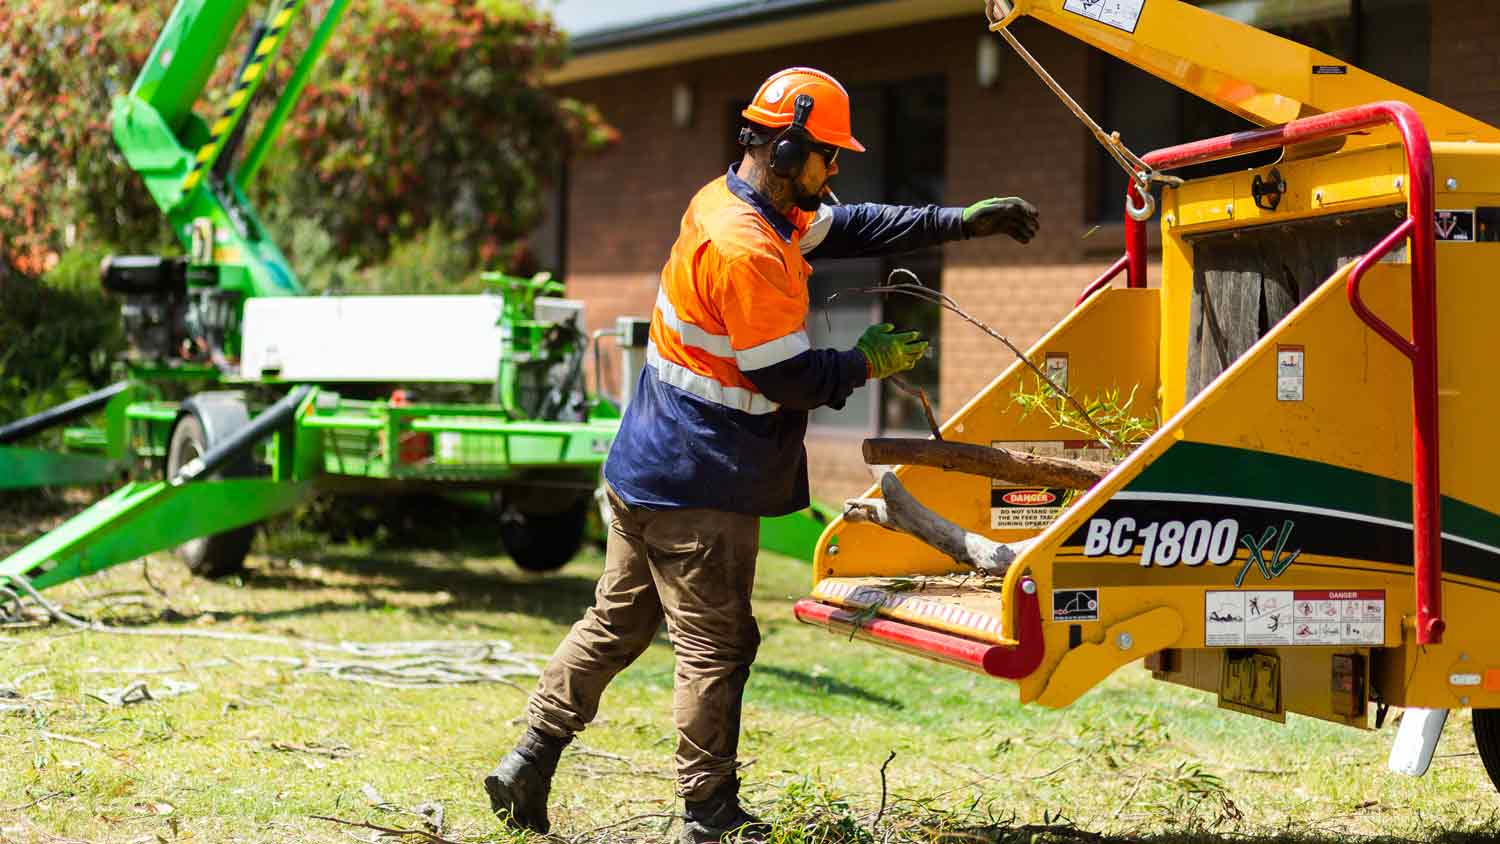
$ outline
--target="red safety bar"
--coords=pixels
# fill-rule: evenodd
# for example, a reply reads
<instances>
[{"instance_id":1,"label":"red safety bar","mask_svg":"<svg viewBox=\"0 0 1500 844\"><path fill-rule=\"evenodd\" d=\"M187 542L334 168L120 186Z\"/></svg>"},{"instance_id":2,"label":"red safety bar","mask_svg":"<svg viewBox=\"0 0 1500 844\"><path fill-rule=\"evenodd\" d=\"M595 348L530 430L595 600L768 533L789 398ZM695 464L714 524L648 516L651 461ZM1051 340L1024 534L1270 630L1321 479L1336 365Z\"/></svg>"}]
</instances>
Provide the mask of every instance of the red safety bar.
<instances>
[{"instance_id":1,"label":"red safety bar","mask_svg":"<svg viewBox=\"0 0 1500 844\"><path fill-rule=\"evenodd\" d=\"M1126 256L1128 260L1128 269L1127 286L1131 288L1143 288L1147 286L1146 258L1147 254L1147 229L1146 222L1136 220L1127 214L1125 220ZM1127 191L1127 207L1132 204L1139 204L1140 192L1136 184L1131 184Z\"/></svg>"},{"instance_id":2,"label":"red safety bar","mask_svg":"<svg viewBox=\"0 0 1500 844\"><path fill-rule=\"evenodd\" d=\"M1433 173L1430 141L1415 109L1398 101L1382 101L1296 120L1281 126L1241 132L1155 151L1143 158L1154 169L1167 170L1392 124L1399 133L1405 150L1408 180L1408 218L1358 262L1348 279L1347 296L1358 317L1411 360L1413 368L1413 540L1418 644L1440 644L1445 627L1442 615L1442 578L1437 383L1437 343ZM1369 267L1409 236L1411 242L1412 336L1410 342L1368 310L1359 297L1359 282ZM1131 259L1131 286L1139 279L1144 287L1145 226L1126 217L1127 257Z\"/></svg>"},{"instance_id":3,"label":"red safety bar","mask_svg":"<svg viewBox=\"0 0 1500 844\"><path fill-rule=\"evenodd\" d=\"M1106 270L1104 274L1087 286L1075 302L1075 308L1101 289L1109 285L1121 271L1127 271L1127 288L1143 288L1147 286L1146 266L1147 240L1147 228L1145 223L1126 215L1125 226L1126 253ZM1135 202L1140 195L1137 187L1132 184L1128 189L1127 202Z\"/></svg>"},{"instance_id":4,"label":"red safety bar","mask_svg":"<svg viewBox=\"0 0 1500 844\"><path fill-rule=\"evenodd\" d=\"M1132 257L1128 254L1121 257L1112 265L1096 280L1086 287L1075 303L1075 307L1080 305L1101 289L1109 285L1118 274L1126 269Z\"/></svg>"},{"instance_id":5,"label":"red safety bar","mask_svg":"<svg viewBox=\"0 0 1500 844\"><path fill-rule=\"evenodd\" d=\"M922 627L882 618L861 618L862 614L809 599L800 600L793 608L798 621L851 633L855 637L996 677L1018 679L1027 676L1040 665L1044 654L1041 617L1036 585L1030 577L1022 577L1014 594L1019 624L1017 646L1009 647L980 642Z\"/></svg>"}]
</instances>

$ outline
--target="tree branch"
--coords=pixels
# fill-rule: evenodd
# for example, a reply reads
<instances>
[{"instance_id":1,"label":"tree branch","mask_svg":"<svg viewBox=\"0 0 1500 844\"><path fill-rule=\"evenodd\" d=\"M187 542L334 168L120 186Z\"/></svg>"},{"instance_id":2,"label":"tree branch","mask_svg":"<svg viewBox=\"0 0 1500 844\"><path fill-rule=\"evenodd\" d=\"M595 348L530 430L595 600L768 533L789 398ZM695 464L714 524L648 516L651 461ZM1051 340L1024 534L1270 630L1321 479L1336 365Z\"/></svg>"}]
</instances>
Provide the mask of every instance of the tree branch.
<instances>
[{"instance_id":1,"label":"tree branch","mask_svg":"<svg viewBox=\"0 0 1500 844\"><path fill-rule=\"evenodd\" d=\"M870 465L918 465L992 478L1019 484L1081 490L1089 489L1112 470L1108 464L1037 455L966 443L905 438L871 438L863 441L864 461Z\"/></svg>"},{"instance_id":2,"label":"tree branch","mask_svg":"<svg viewBox=\"0 0 1500 844\"><path fill-rule=\"evenodd\" d=\"M880 478L881 499L851 499L845 502L844 518L851 522L865 522L915 537L960 563L994 575L1003 574L1014 560L1029 546L1032 539L1013 543L999 543L978 534L970 532L923 506L907 491L892 472L886 470Z\"/></svg>"}]
</instances>

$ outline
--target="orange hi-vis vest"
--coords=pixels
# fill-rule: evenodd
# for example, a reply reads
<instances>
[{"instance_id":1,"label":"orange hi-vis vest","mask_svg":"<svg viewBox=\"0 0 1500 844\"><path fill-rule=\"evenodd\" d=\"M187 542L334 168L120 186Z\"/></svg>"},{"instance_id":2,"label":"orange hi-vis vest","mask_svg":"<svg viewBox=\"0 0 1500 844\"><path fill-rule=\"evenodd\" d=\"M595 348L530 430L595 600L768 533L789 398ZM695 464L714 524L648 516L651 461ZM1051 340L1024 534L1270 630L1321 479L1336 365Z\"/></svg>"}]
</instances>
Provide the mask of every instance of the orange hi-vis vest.
<instances>
[{"instance_id":1,"label":"orange hi-vis vest","mask_svg":"<svg viewBox=\"0 0 1500 844\"><path fill-rule=\"evenodd\" d=\"M780 406L763 395L743 373L786 361L811 348L805 328L809 304L807 282L811 269L797 245L812 215L794 209L790 219L795 231L790 241L782 240L763 217L729 192L725 179L720 178L698 193L682 218L681 233L664 268L650 330L649 360L661 380L702 399L755 416L775 412Z\"/></svg>"}]
</instances>

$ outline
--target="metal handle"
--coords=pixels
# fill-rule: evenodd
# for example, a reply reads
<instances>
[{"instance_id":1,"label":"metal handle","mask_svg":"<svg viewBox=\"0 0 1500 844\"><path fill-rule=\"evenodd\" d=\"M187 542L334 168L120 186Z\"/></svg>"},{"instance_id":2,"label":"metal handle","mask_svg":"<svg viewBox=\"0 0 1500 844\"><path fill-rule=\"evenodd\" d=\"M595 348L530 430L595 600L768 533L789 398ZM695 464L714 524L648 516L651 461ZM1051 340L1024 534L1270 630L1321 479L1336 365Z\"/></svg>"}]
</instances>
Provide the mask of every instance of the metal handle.
<instances>
[{"instance_id":1,"label":"metal handle","mask_svg":"<svg viewBox=\"0 0 1500 844\"><path fill-rule=\"evenodd\" d=\"M1416 224L1409 216L1384 239L1361 258L1350 273L1346 283L1346 298L1358 317L1385 340L1410 359L1415 359L1417 352L1415 345L1406 339L1395 329L1370 310L1364 303L1360 295L1360 285L1366 272L1385 255L1407 239Z\"/></svg>"}]
</instances>

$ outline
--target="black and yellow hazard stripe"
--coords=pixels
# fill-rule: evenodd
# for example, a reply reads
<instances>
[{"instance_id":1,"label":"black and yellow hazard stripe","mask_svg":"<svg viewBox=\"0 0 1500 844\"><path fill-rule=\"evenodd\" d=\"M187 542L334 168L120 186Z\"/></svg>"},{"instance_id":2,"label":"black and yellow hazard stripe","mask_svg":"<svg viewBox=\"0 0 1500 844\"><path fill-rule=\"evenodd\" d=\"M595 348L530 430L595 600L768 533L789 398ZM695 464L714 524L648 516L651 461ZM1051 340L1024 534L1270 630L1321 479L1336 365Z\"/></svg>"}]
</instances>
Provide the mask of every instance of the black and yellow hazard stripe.
<instances>
[{"instance_id":1,"label":"black and yellow hazard stripe","mask_svg":"<svg viewBox=\"0 0 1500 844\"><path fill-rule=\"evenodd\" d=\"M233 90L219 116L210 128L210 139L198 150L192 170L184 180L182 187L183 193L189 193L198 187L203 177L204 170L212 166L232 130L241 118L263 75L264 69L279 44L288 24L303 0L275 0L270 16L270 26L256 48L254 55L241 72Z\"/></svg>"}]
</instances>

